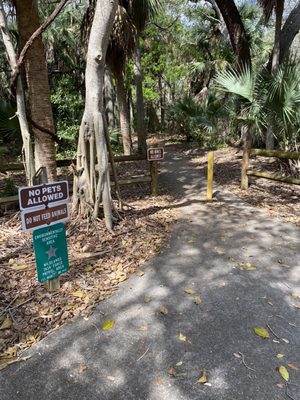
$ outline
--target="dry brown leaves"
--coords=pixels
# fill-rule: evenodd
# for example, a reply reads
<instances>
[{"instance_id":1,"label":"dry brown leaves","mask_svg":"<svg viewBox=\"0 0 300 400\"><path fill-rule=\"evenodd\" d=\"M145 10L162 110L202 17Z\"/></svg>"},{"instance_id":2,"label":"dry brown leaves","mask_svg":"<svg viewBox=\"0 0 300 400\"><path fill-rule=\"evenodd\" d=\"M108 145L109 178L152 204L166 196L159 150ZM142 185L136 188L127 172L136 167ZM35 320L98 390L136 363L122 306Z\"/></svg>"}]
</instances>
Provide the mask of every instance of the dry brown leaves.
<instances>
[{"instance_id":1,"label":"dry brown leaves","mask_svg":"<svg viewBox=\"0 0 300 400\"><path fill-rule=\"evenodd\" d=\"M247 192L240 190L240 180L242 152L235 148L230 147L226 149L215 151L215 157L214 180L221 185L227 190L242 198L247 202L257 207L264 209L269 215L277 217L287 222L290 222L300 226L300 190L299 186L257 178L251 177L250 182L250 186ZM271 173L275 172L280 173L281 166L277 160L270 158L260 157L256 157L250 159L250 165L253 169ZM186 153L191 156L193 162L202 169L206 175L207 156L207 152L200 149L186 150Z\"/></svg>"},{"instance_id":2,"label":"dry brown leaves","mask_svg":"<svg viewBox=\"0 0 300 400\"><path fill-rule=\"evenodd\" d=\"M66 321L78 315L88 316L99 302L108 297L118 288L121 282L125 280L150 258L159 252L168 234L170 223L176 219L176 213L168 209L169 201L168 196L160 196L154 199L150 197L129 202L132 209L125 212L122 219L115 227L114 235L107 232L102 221L98 221L93 224L74 218L67 228L70 267L69 272L61 276L61 289L55 293L48 293L44 286L37 281L31 234L27 234L21 231L18 213L8 220L0 220L1 227L0 240L0 328L5 320L4 329L0 329L0 366L19 355L22 350L30 346L61 325Z\"/></svg>"}]
</instances>

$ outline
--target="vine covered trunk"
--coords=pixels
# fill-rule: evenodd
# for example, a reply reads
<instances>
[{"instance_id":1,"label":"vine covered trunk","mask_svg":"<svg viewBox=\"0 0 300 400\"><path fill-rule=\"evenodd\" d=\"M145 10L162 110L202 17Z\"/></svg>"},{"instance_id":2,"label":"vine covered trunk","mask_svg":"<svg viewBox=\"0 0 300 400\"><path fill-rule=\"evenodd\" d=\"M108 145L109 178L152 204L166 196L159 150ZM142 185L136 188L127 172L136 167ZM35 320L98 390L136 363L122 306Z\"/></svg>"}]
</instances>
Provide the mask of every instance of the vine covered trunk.
<instances>
[{"instance_id":1,"label":"vine covered trunk","mask_svg":"<svg viewBox=\"0 0 300 400\"><path fill-rule=\"evenodd\" d=\"M80 128L77 155L77 162L74 180L73 209L77 211L82 215L94 218L98 217L100 204L102 201L106 226L110 231L112 228L112 202L111 195L107 145L106 140L106 131L107 127L105 118L105 113L103 105L103 87L104 79L105 59L108 42L117 6L117 0L104 0L97 2L88 45L85 78L86 95L85 108Z\"/></svg>"}]
</instances>

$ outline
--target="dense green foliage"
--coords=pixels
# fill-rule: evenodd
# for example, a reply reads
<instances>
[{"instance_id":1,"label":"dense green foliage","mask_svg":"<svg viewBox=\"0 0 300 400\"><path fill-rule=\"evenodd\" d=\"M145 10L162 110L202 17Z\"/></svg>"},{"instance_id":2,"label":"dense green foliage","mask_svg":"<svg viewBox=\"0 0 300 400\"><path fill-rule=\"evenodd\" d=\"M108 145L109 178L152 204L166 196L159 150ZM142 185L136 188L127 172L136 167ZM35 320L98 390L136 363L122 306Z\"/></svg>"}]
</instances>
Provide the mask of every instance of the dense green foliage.
<instances>
[{"instance_id":1,"label":"dense green foliage","mask_svg":"<svg viewBox=\"0 0 300 400\"><path fill-rule=\"evenodd\" d=\"M252 69L235 70L234 55L227 30L221 15L209 2L169 0L160 2L151 0L149 4L155 10L146 15L140 27L138 21L145 5L143 1L121 3L126 7L140 40L142 69L144 77L143 88L145 104L147 131L153 132L157 131L183 135L198 142L202 146L221 146L239 140L241 125L248 123L254 142L263 146L265 132L271 120L277 144L283 148L296 149L299 142L299 118L298 113L300 98L298 59L296 55L279 68L273 76L267 68L274 42L274 11L266 21L258 1L235 1L247 34L251 51ZM61 157L73 157L76 152L78 133L84 106L84 70L85 66L84 47L81 41L84 17L89 2L72 0L44 34L51 89L51 96L57 133L63 140L58 148ZM0 72L1 89L0 130L0 143L6 143L17 138L18 134L16 119L9 119L12 113L8 86L9 72L1 43L0 48L0 62L5 66ZM136 129L136 90L134 82L133 63L130 52L126 56L125 79L131 111L131 126ZM56 4L40 1L40 16L44 19L53 11ZM112 142L118 147L118 109L114 99L116 126L110 127ZM284 20L291 10L286 8ZM10 27L15 31L11 20ZM241 106L245 109L241 115Z\"/></svg>"}]
</instances>

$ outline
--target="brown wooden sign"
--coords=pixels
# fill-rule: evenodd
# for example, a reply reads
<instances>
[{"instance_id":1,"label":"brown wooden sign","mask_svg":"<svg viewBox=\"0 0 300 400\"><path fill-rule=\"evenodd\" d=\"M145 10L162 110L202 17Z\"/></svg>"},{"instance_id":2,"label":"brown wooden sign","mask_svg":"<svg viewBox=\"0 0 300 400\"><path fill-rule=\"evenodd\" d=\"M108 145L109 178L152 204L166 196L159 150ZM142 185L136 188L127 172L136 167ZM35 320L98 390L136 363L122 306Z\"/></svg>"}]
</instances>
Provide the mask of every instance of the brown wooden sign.
<instances>
[{"instance_id":1,"label":"brown wooden sign","mask_svg":"<svg viewBox=\"0 0 300 400\"><path fill-rule=\"evenodd\" d=\"M62 203L54 206L43 209L25 211L21 213L22 227L23 231L28 231L30 232L38 228L51 225L55 223L61 222L69 220L69 210L68 203Z\"/></svg>"},{"instance_id":2,"label":"brown wooden sign","mask_svg":"<svg viewBox=\"0 0 300 400\"><path fill-rule=\"evenodd\" d=\"M149 161L162 160L164 159L164 150L161 146L160 148L149 148L147 151L147 158Z\"/></svg>"},{"instance_id":3,"label":"brown wooden sign","mask_svg":"<svg viewBox=\"0 0 300 400\"><path fill-rule=\"evenodd\" d=\"M34 208L44 208L50 204L61 202L68 200L69 194L67 181L63 181L59 182L56 182L33 186L31 187L25 187L19 188L19 202L21 210L26 210Z\"/></svg>"}]
</instances>

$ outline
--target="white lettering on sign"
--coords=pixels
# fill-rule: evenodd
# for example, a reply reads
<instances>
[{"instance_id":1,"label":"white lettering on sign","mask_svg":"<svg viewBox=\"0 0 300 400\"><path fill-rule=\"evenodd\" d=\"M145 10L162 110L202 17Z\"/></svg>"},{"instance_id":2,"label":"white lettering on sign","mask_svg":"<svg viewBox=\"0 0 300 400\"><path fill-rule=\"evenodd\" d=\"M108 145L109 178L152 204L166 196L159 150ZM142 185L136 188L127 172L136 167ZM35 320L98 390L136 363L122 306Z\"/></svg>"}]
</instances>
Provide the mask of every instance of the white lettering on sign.
<instances>
[{"instance_id":1,"label":"white lettering on sign","mask_svg":"<svg viewBox=\"0 0 300 400\"><path fill-rule=\"evenodd\" d=\"M61 181L42 185L38 185L31 187L27 187L19 188L19 198L20 206L21 210L25 210L29 209L46 207L50 204L55 203L61 203L68 200L68 181Z\"/></svg>"},{"instance_id":2,"label":"white lettering on sign","mask_svg":"<svg viewBox=\"0 0 300 400\"><path fill-rule=\"evenodd\" d=\"M147 158L149 161L162 160L164 159L164 149L162 148L149 148L147 151Z\"/></svg>"},{"instance_id":3,"label":"white lettering on sign","mask_svg":"<svg viewBox=\"0 0 300 400\"><path fill-rule=\"evenodd\" d=\"M40 195L36 193L32 195L33 198L31 198L31 193L29 191L29 198L27 204L27 206L32 206L36 205L37 206L46 203L50 202L59 201L64 197L64 194L62 192L53 194L49 194L41 196Z\"/></svg>"}]
</instances>

